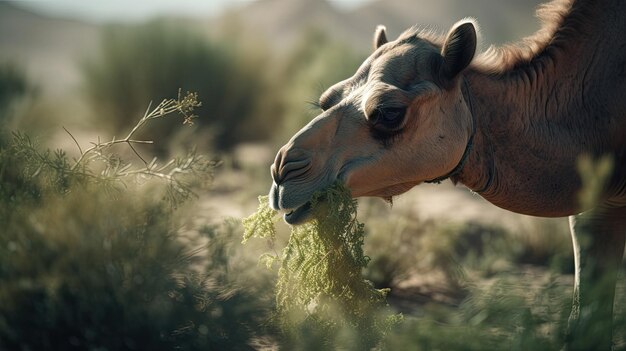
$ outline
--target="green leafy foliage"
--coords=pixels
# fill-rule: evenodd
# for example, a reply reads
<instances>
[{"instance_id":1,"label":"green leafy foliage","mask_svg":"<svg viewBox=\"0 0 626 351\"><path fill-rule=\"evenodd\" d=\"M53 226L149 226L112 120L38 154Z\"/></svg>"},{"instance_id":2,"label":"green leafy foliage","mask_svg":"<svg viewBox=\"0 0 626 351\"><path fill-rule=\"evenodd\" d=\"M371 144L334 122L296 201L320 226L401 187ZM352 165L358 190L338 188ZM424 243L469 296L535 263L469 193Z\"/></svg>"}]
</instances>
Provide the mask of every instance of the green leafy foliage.
<instances>
[{"instance_id":1,"label":"green leafy foliage","mask_svg":"<svg viewBox=\"0 0 626 351\"><path fill-rule=\"evenodd\" d=\"M14 131L12 141L5 145L4 155L21 162L21 167L15 168L8 167L8 160L1 168L6 175L16 173L12 177L23 177L44 188L52 188L61 193L68 192L73 183L95 183L110 191L123 188L127 185L127 180L142 180L161 179L166 186L165 196L173 207L194 195L192 187L206 184L212 177L212 168L217 164L192 150L185 157L176 157L161 165L155 157L148 163L137 151L133 145L142 144L153 144L152 140L134 140L134 135L149 122L176 114L182 115L184 124L190 124L195 116L192 111L199 105L196 94L192 93L183 96L179 95L177 99L165 99L152 110L149 109L125 138L93 142L90 148L83 150L68 130L68 134L73 139L80 151L80 156L73 161L68 158L65 151L60 149L53 151L49 149L43 150L26 134ZM112 152L111 147L119 144L126 144L143 163L143 167L136 167L129 161Z\"/></svg>"},{"instance_id":2,"label":"green leafy foliage","mask_svg":"<svg viewBox=\"0 0 626 351\"><path fill-rule=\"evenodd\" d=\"M120 143L132 146L132 131L127 139L93 143L94 147L82 151L78 159L70 160L63 150L43 150L27 135L15 132L11 139L4 132L0 134L0 298L0 350L204 350L209 349L248 350L255 337L265 329L261 325L265 313L260 299L251 291L243 291L228 274L229 262L226 258L228 244L216 228L200 228L192 237L182 235L191 214L183 203L196 186L195 180L182 181L179 176L201 179L210 173L210 166L198 156L170 161L171 166L155 168L149 165L137 166L109 152L111 145ZM182 97L160 107L155 116L167 115L167 106L193 106ZM178 198L174 207L166 194L172 186ZM191 112L190 108L182 108L182 112ZM154 115L148 111L144 117Z\"/></svg>"},{"instance_id":3,"label":"green leafy foliage","mask_svg":"<svg viewBox=\"0 0 626 351\"><path fill-rule=\"evenodd\" d=\"M346 187L339 183L312 197L313 220L302 225L293 227L289 241L281 256L276 258L280 263L277 287L277 311L279 324L296 345L310 344L310 340L302 343L302 335L312 333L323 337L317 346L328 347L340 345L353 349L361 349L375 347L384 336L402 317L387 310L386 297L389 289L375 289L371 282L363 279L361 272L367 265L369 258L365 256L362 248L364 241L364 225L356 219L357 204ZM244 220L244 241L252 236L274 238L275 213L268 207L266 198L262 197L259 211ZM342 340L341 332L352 333L352 337Z\"/></svg>"},{"instance_id":4,"label":"green leafy foliage","mask_svg":"<svg viewBox=\"0 0 626 351\"><path fill-rule=\"evenodd\" d=\"M188 249L177 239L178 221L163 203L154 204L133 193L118 194L115 200L99 187L74 185L68 194L46 195L45 202L38 204L1 204L0 219L5 226L0 241L0 299L5 302L0 307L0 348L9 350L48 349L170 350L176 348L191 350L211 348L228 349L244 349L255 331L246 325L255 325L261 309L248 294L238 290L215 269L202 273L194 273L193 266L199 264L200 256L189 255Z\"/></svg>"},{"instance_id":5,"label":"green leafy foliage","mask_svg":"<svg viewBox=\"0 0 626 351\"><path fill-rule=\"evenodd\" d=\"M387 349L438 350L557 350L563 346L563 332L566 325L570 306L570 288L554 276L548 277L535 276L531 277L503 275L488 283L471 287L469 296L458 306L430 305L425 306L424 316L419 318L407 318L406 322L386 339Z\"/></svg>"},{"instance_id":6,"label":"green leafy foliage","mask_svg":"<svg viewBox=\"0 0 626 351\"><path fill-rule=\"evenodd\" d=\"M275 223L277 222L277 212L269 206L268 197L267 195L263 196L259 196L259 206L256 213L251 216L243 219L242 221L244 228L244 234L242 243L247 242L253 236L261 238L265 238L274 239L276 235Z\"/></svg>"}]
</instances>

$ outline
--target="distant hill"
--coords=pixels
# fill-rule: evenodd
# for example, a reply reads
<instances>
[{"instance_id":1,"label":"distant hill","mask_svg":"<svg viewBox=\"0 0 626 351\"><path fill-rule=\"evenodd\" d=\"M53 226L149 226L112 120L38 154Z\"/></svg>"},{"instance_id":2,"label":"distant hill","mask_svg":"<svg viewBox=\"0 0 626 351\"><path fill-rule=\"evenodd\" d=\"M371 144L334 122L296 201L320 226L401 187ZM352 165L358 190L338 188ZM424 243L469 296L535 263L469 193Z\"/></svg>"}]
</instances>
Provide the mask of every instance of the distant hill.
<instances>
[{"instance_id":1,"label":"distant hill","mask_svg":"<svg viewBox=\"0 0 626 351\"><path fill-rule=\"evenodd\" d=\"M358 26L352 23L353 17L340 11L325 0L259 0L252 2L247 6L231 10L216 20L215 27L223 27L234 21L242 25L248 30L256 35L263 34L269 43L279 49L289 48L301 35L304 30L313 28L326 30L338 39L348 42L362 37Z\"/></svg>"},{"instance_id":2,"label":"distant hill","mask_svg":"<svg viewBox=\"0 0 626 351\"><path fill-rule=\"evenodd\" d=\"M75 85L81 80L77 68L77 60L96 47L98 38L99 26L74 20L50 18L22 8L12 2L0 1L0 62L11 61L25 67L31 79L40 84L49 92L64 92L68 88Z\"/></svg>"},{"instance_id":3,"label":"distant hill","mask_svg":"<svg viewBox=\"0 0 626 351\"><path fill-rule=\"evenodd\" d=\"M457 20L469 16L477 18L481 26L485 44L499 44L515 40L533 33L540 25L533 15L540 0L512 1L475 0L471 1L455 0L378 0L367 3L351 11L341 11L326 0L258 0L244 7L233 10L215 22L223 26L225 21L237 21L256 33L262 33L278 48L289 47L299 36L302 30L313 27L325 29L339 39L358 49L369 49L374 29L379 23L387 26L391 38L395 37L410 26L417 25L432 27L444 32Z\"/></svg>"}]
</instances>

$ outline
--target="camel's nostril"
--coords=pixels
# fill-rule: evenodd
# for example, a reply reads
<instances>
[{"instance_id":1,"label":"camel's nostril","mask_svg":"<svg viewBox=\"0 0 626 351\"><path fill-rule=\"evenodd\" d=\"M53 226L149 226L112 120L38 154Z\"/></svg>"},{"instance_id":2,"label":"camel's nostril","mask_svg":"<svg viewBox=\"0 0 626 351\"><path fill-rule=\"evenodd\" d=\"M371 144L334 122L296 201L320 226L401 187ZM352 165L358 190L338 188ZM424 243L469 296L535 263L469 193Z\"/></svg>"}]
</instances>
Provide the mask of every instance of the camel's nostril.
<instances>
[{"instance_id":1,"label":"camel's nostril","mask_svg":"<svg viewBox=\"0 0 626 351\"><path fill-rule=\"evenodd\" d=\"M282 167L282 164L285 157L285 150L283 146L278 152L276 156L273 164L272 164L270 169L272 178L275 183L279 184L281 180L279 172Z\"/></svg>"},{"instance_id":2,"label":"camel's nostril","mask_svg":"<svg viewBox=\"0 0 626 351\"><path fill-rule=\"evenodd\" d=\"M292 161L288 161L283 164L277 175L281 182L287 181L287 180L295 178L307 172L311 167L311 160L307 158L308 159L304 159Z\"/></svg>"},{"instance_id":3,"label":"camel's nostril","mask_svg":"<svg viewBox=\"0 0 626 351\"><path fill-rule=\"evenodd\" d=\"M289 179L292 179L308 172L312 164L312 160L308 151L300 148L294 148L286 144L277 154L274 163L271 167L271 174L274 181L277 185Z\"/></svg>"},{"instance_id":4,"label":"camel's nostril","mask_svg":"<svg viewBox=\"0 0 626 351\"><path fill-rule=\"evenodd\" d=\"M278 183L279 181L279 177L276 166L275 164L272 164L270 168L271 175L272 179L275 183Z\"/></svg>"}]
</instances>

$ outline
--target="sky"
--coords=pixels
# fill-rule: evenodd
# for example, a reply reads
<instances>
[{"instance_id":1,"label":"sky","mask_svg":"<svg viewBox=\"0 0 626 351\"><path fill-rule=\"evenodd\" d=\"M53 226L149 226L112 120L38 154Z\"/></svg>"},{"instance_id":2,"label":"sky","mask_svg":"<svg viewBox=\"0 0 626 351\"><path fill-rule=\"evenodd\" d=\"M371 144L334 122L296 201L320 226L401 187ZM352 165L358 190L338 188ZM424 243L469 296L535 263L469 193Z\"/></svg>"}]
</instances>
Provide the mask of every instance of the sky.
<instances>
[{"instance_id":1,"label":"sky","mask_svg":"<svg viewBox=\"0 0 626 351\"><path fill-rule=\"evenodd\" d=\"M96 22L141 20L156 16L168 14L190 16L202 16L218 14L228 7L241 6L256 0L15 0L20 4L38 11L57 16L77 18ZM329 0L337 6L344 8L350 8L371 0Z\"/></svg>"}]
</instances>

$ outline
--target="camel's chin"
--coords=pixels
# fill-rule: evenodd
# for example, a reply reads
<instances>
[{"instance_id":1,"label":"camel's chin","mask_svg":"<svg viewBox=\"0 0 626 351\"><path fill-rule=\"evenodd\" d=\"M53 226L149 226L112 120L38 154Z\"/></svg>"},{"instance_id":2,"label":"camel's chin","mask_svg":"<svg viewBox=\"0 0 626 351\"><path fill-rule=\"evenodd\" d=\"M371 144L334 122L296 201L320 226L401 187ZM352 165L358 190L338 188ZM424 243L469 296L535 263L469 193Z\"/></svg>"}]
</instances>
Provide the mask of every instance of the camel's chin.
<instances>
[{"instance_id":1,"label":"camel's chin","mask_svg":"<svg viewBox=\"0 0 626 351\"><path fill-rule=\"evenodd\" d=\"M367 192L364 192L354 197L359 197L363 196L368 197L378 197L383 199L389 201L394 197L402 194L408 191L414 187L420 184L420 182L406 182L408 183L403 183L389 186Z\"/></svg>"},{"instance_id":2,"label":"camel's chin","mask_svg":"<svg viewBox=\"0 0 626 351\"><path fill-rule=\"evenodd\" d=\"M285 222L290 225L297 225L302 224L308 221L312 218L312 208L310 200L311 196L306 196L307 194L303 194L303 191L296 191L292 189L287 193L284 188L280 188L275 184L273 184L269 193L269 204L272 209L281 213Z\"/></svg>"}]
</instances>

